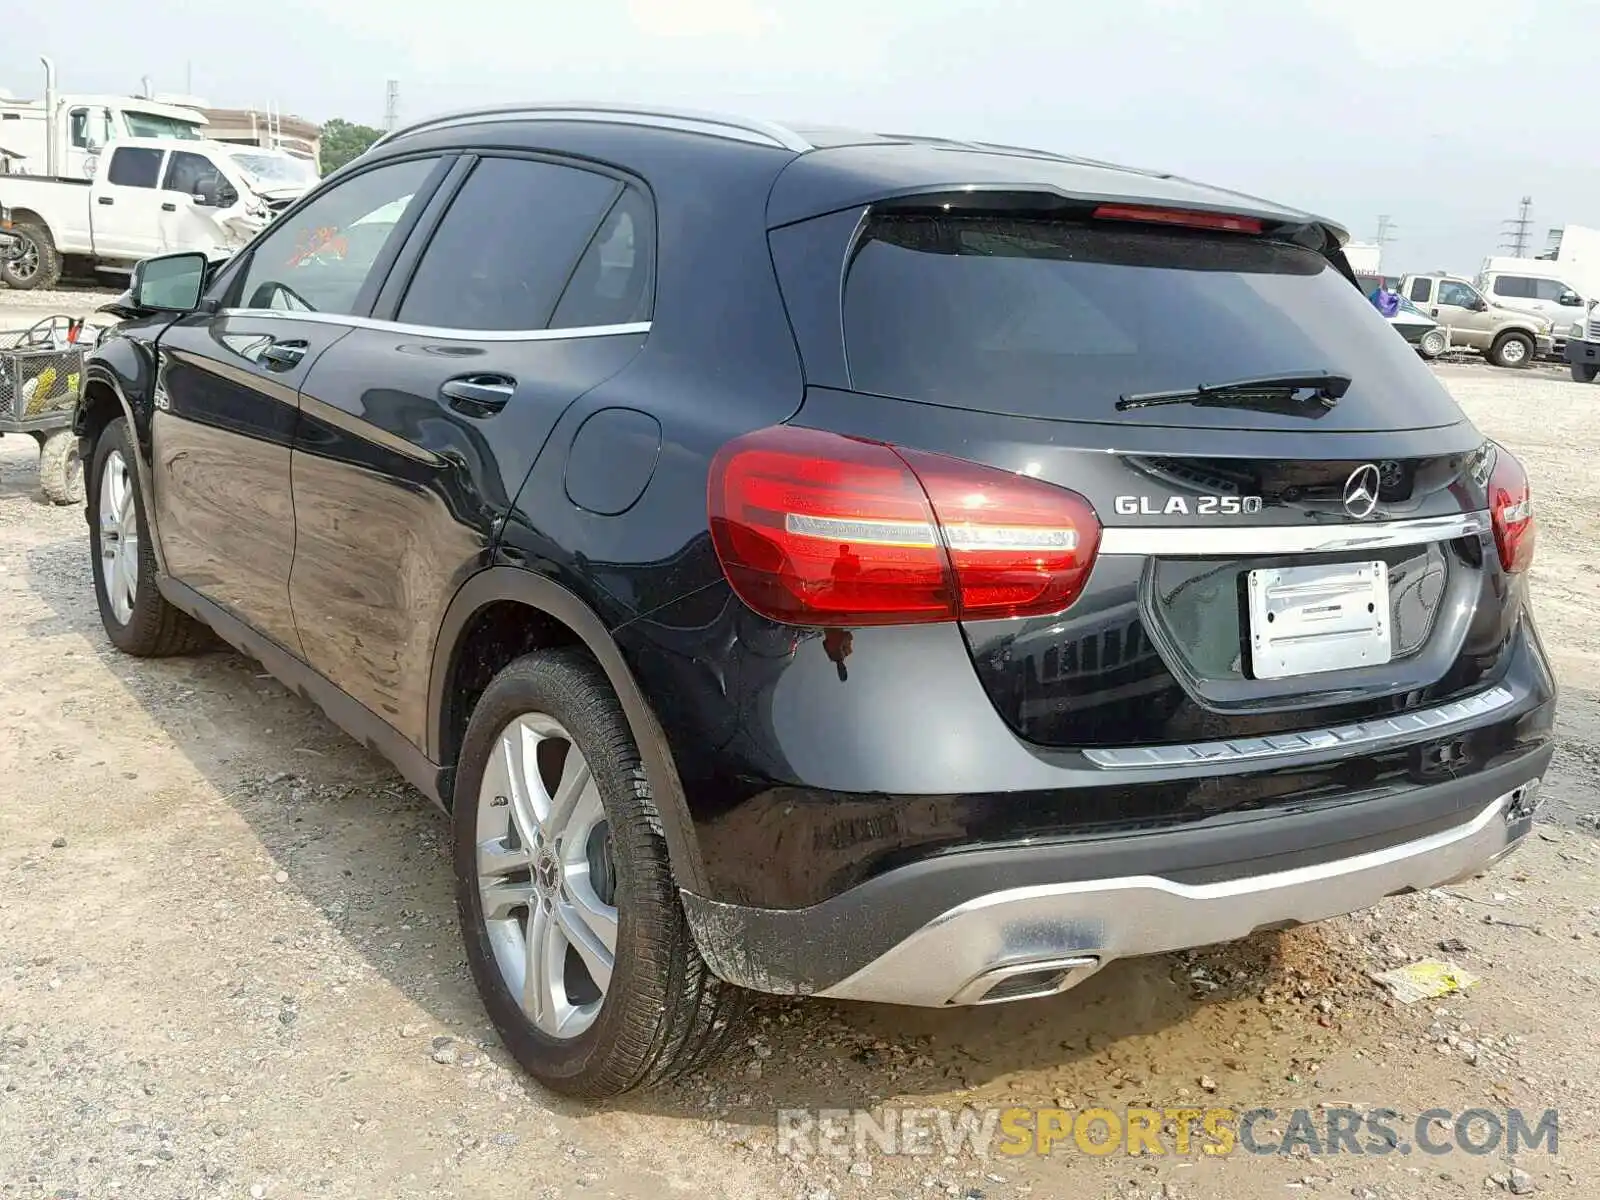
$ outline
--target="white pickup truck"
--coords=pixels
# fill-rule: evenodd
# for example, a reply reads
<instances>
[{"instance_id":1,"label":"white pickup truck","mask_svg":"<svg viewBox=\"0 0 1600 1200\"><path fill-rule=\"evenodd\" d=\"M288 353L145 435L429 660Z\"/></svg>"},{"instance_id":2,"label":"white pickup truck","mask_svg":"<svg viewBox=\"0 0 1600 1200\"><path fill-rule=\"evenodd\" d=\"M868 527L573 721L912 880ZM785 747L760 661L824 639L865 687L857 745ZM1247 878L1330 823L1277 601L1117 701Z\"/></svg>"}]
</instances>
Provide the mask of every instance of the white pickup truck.
<instances>
[{"instance_id":1,"label":"white pickup truck","mask_svg":"<svg viewBox=\"0 0 1600 1200\"><path fill-rule=\"evenodd\" d=\"M189 139L119 137L108 146L92 180L0 175L0 204L11 209L12 231L22 247L0 265L0 279L17 290L53 287L69 259L79 259L96 271L128 272L143 258L182 250L226 255L241 247L276 214L317 182L309 164L282 151Z\"/></svg>"}]
</instances>

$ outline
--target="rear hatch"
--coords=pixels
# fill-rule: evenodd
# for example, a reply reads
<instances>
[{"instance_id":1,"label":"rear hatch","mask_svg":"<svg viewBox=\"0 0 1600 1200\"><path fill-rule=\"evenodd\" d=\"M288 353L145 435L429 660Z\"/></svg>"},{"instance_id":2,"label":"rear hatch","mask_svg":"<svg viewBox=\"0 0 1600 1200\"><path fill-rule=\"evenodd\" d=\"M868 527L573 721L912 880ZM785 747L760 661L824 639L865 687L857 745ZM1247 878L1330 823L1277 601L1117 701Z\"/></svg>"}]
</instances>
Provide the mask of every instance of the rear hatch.
<instances>
[{"instance_id":1,"label":"rear hatch","mask_svg":"<svg viewBox=\"0 0 1600 1200\"><path fill-rule=\"evenodd\" d=\"M1099 545L1079 530L1078 546L1093 557L1087 581L1071 606L1055 612L956 609L978 673L997 709L1017 734L1041 744L1084 748L1203 742L1335 726L1427 708L1485 690L1505 673L1521 604L1520 569L1532 547L1521 466L1472 427L1442 386L1327 255L1316 227L1275 229L1252 219L1018 199L1001 205L964 194L875 207L857 227L842 293L845 378L810 388L796 424L910 448L913 472L918 451L948 456L1075 492L1092 506ZM782 278L807 238L780 229L773 243ZM1497 494L1511 522L1496 539L1490 496ZM930 487L937 524L948 515Z\"/></svg>"}]
</instances>

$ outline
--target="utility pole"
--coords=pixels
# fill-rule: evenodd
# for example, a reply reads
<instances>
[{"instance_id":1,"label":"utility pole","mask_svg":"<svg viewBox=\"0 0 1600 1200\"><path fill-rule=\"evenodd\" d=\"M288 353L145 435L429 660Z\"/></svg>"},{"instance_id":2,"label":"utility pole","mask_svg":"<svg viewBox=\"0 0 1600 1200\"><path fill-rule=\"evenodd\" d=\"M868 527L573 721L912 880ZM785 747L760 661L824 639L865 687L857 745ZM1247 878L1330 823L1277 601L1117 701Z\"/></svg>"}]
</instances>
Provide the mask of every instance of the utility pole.
<instances>
[{"instance_id":1,"label":"utility pole","mask_svg":"<svg viewBox=\"0 0 1600 1200\"><path fill-rule=\"evenodd\" d=\"M392 132L397 128L398 122L399 94L399 81L391 79L387 83L384 128L386 132Z\"/></svg>"},{"instance_id":2,"label":"utility pole","mask_svg":"<svg viewBox=\"0 0 1600 1200\"><path fill-rule=\"evenodd\" d=\"M1501 244L1502 248L1508 249L1514 257L1526 257L1529 245L1532 223L1531 216L1532 198L1525 195L1520 201L1518 216L1503 223L1505 229Z\"/></svg>"},{"instance_id":3,"label":"utility pole","mask_svg":"<svg viewBox=\"0 0 1600 1200\"><path fill-rule=\"evenodd\" d=\"M1374 241L1380 248L1389 242L1394 240L1397 226L1393 224L1391 216L1387 214L1380 214L1377 219L1377 228Z\"/></svg>"}]
</instances>

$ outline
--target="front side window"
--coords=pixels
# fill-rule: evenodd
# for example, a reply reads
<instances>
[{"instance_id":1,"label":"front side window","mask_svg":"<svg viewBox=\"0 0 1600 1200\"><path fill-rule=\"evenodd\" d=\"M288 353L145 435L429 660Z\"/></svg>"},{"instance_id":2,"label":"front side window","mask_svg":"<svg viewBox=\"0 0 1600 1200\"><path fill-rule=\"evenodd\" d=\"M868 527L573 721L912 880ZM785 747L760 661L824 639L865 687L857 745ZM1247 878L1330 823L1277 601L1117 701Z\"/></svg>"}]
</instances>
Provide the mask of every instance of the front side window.
<instances>
[{"instance_id":1,"label":"front side window","mask_svg":"<svg viewBox=\"0 0 1600 1200\"><path fill-rule=\"evenodd\" d=\"M504 331L544 329L591 238L622 186L610 177L589 171L532 160L489 158L478 163L445 214L420 261L397 314L399 322L436 327Z\"/></svg>"},{"instance_id":2,"label":"front side window","mask_svg":"<svg viewBox=\"0 0 1600 1200\"><path fill-rule=\"evenodd\" d=\"M1546 278L1529 281L1534 284L1534 295L1536 299L1559 304L1563 297L1573 295L1573 289L1559 280Z\"/></svg>"},{"instance_id":3,"label":"front side window","mask_svg":"<svg viewBox=\"0 0 1600 1200\"><path fill-rule=\"evenodd\" d=\"M251 251L251 258L236 284L232 303L239 307L352 314L364 284L414 199L436 165L436 159L423 159L394 163L363 172L327 190L263 236Z\"/></svg>"},{"instance_id":4,"label":"front side window","mask_svg":"<svg viewBox=\"0 0 1600 1200\"><path fill-rule=\"evenodd\" d=\"M120 147L113 151L106 177L108 183L120 186L155 189L157 185L162 165L163 151L140 147Z\"/></svg>"},{"instance_id":5,"label":"front side window","mask_svg":"<svg viewBox=\"0 0 1600 1200\"><path fill-rule=\"evenodd\" d=\"M200 194L207 185L220 194L222 180L216 165L208 157L190 152L173 152L169 158L162 185L163 190L178 192L192 196Z\"/></svg>"},{"instance_id":6,"label":"front side window","mask_svg":"<svg viewBox=\"0 0 1600 1200\"><path fill-rule=\"evenodd\" d=\"M1478 294L1468 285L1453 281L1442 281L1439 285L1439 304L1448 305L1472 309L1478 301Z\"/></svg>"},{"instance_id":7,"label":"front side window","mask_svg":"<svg viewBox=\"0 0 1600 1200\"><path fill-rule=\"evenodd\" d=\"M103 108L76 108L71 111L69 124L71 145L78 149L90 149L104 146L109 139L109 112Z\"/></svg>"}]
</instances>

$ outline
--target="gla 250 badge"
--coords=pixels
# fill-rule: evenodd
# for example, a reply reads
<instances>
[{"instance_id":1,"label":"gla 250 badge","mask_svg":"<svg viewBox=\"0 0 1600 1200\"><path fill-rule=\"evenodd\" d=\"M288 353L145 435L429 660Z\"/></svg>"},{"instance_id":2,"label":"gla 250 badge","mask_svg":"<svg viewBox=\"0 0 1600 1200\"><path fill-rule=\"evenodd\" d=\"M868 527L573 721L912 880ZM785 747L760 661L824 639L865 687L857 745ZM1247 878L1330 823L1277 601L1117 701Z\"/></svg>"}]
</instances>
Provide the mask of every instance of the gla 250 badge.
<instances>
[{"instance_id":1,"label":"gla 250 badge","mask_svg":"<svg viewBox=\"0 0 1600 1200\"><path fill-rule=\"evenodd\" d=\"M1242 515L1258 513L1262 510L1263 502L1261 496L1230 496L1208 495L1189 497L1174 495L1161 502L1146 496L1115 496L1114 501L1114 512L1121 516L1202 515Z\"/></svg>"}]
</instances>

